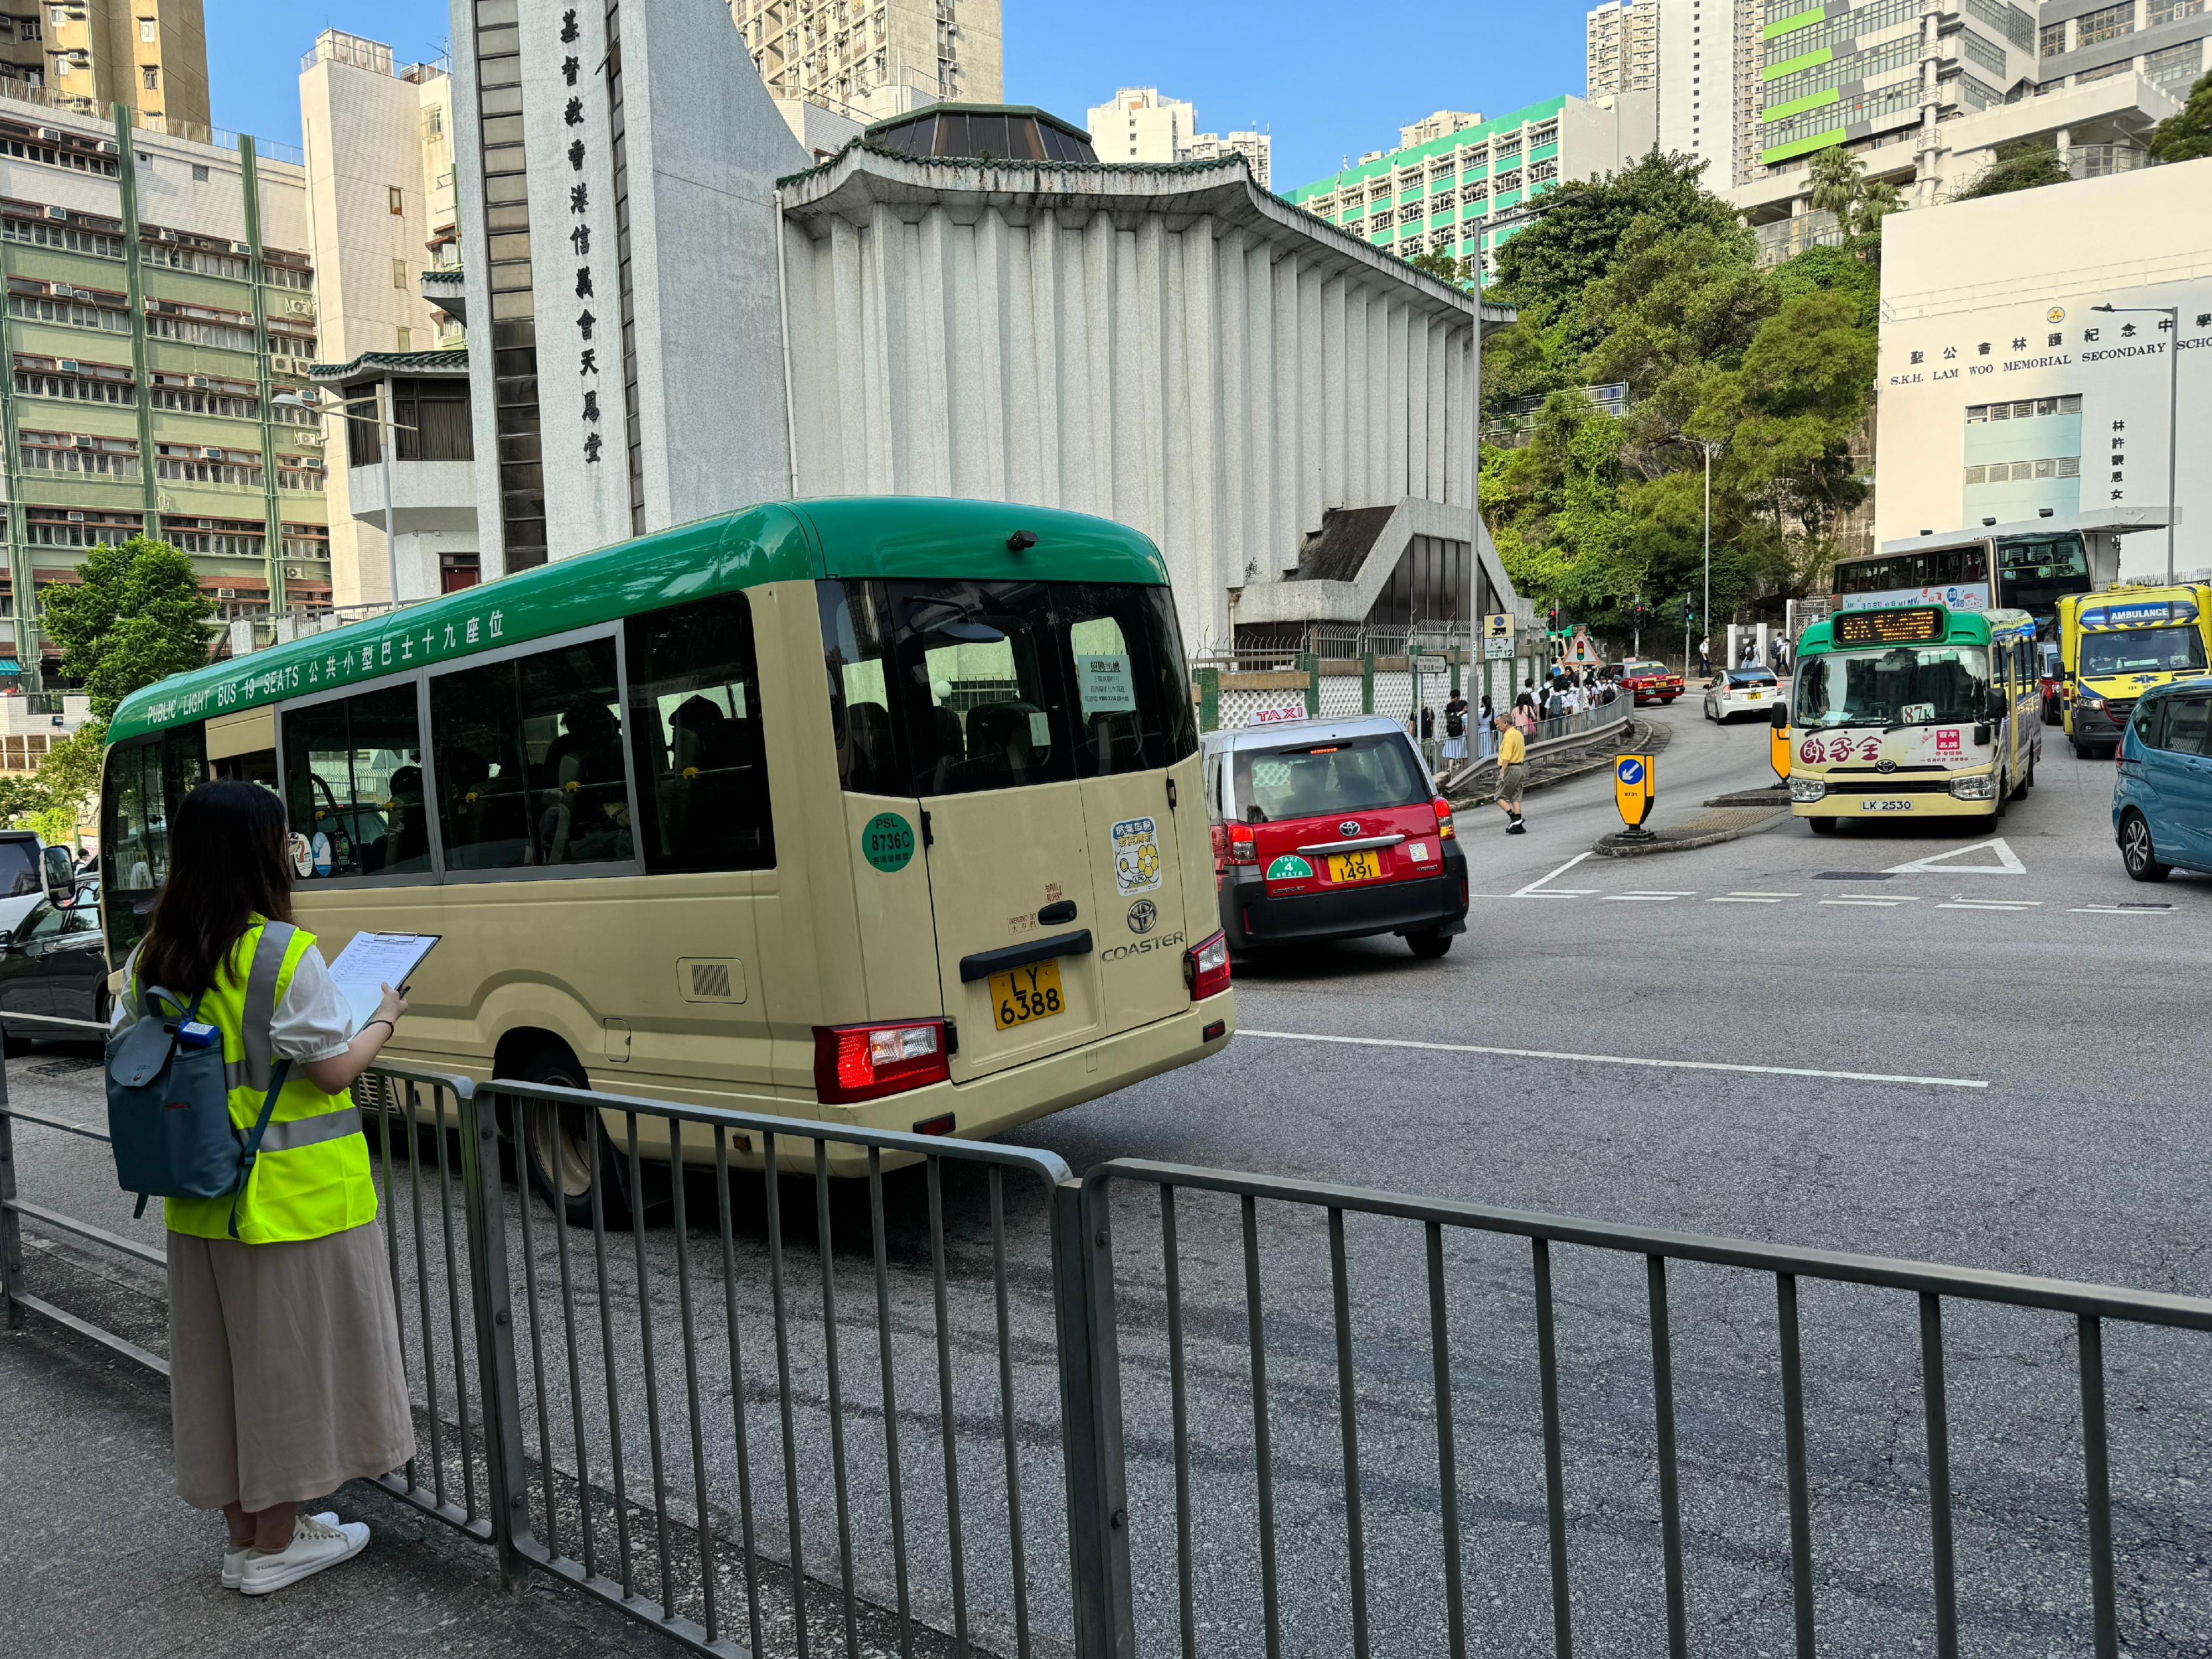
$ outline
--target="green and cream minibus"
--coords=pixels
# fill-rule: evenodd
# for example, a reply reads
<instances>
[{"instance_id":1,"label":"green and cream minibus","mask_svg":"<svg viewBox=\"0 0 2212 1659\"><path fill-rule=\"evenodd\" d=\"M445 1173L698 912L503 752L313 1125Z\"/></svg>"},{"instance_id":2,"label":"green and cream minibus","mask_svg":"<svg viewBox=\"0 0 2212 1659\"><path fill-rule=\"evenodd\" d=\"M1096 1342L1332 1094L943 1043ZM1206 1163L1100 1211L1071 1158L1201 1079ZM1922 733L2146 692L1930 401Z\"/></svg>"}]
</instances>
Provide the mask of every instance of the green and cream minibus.
<instances>
[{"instance_id":1,"label":"green and cream minibus","mask_svg":"<svg viewBox=\"0 0 2212 1659\"><path fill-rule=\"evenodd\" d=\"M168 811L203 777L260 781L287 801L298 916L332 956L360 929L441 935L415 979L393 1060L484 1079L502 1076L874 1127L986 1136L1206 1055L1234 1029L1189 684L1164 561L1146 538L1115 523L1063 512L952 499L861 498L769 505L690 524L167 680L129 697L112 721L101 805L108 966L119 970L166 871ZM523 1139L533 1182L584 1218L594 1181L621 1202L620 1161L578 1112L537 1114Z\"/></svg>"}]
</instances>

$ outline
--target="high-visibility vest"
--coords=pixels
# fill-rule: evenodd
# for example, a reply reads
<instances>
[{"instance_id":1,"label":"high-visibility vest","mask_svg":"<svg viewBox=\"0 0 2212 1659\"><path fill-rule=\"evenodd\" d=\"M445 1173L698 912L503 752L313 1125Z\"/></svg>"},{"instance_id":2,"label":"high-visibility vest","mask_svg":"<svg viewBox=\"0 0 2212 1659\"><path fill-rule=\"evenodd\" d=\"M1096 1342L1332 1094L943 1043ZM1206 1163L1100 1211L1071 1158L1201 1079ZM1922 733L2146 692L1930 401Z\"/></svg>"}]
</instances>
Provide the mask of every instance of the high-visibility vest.
<instances>
[{"instance_id":1,"label":"high-visibility vest","mask_svg":"<svg viewBox=\"0 0 2212 1659\"><path fill-rule=\"evenodd\" d=\"M362 1115L349 1095L324 1092L295 1064L289 1068L237 1207L237 1238L251 1244L312 1239L349 1231L376 1218L377 1202ZM201 1017L222 1030L230 1116L242 1139L250 1133L264 1106L274 1065L270 1027L301 957L315 945L314 936L292 925L256 919L233 948L201 1002ZM210 1239L229 1238L233 1200L228 1197L165 1199L166 1224L172 1231Z\"/></svg>"}]
</instances>

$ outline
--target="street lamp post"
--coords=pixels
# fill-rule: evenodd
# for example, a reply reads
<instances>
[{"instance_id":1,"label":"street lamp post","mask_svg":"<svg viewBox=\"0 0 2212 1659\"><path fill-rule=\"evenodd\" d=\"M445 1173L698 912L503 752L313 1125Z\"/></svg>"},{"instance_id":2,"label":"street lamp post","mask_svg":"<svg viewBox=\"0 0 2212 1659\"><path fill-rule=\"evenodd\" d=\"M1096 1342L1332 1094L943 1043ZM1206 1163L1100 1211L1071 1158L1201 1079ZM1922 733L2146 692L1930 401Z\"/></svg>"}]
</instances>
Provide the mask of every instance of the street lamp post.
<instances>
[{"instance_id":1,"label":"street lamp post","mask_svg":"<svg viewBox=\"0 0 2212 1659\"><path fill-rule=\"evenodd\" d=\"M1704 620L1709 634L1711 623L1711 504L1712 459L1720 446L1712 441L1700 441L1705 463L1704 501Z\"/></svg>"},{"instance_id":2,"label":"street lamp post","mask_svg":"<svg viewBox=\"0 0 2212 1659\"><path fill-rule=\"evenodd\" d=\"M2176 576L2176 541L2179 509L2177 496L2179 307L2118 307L2102 303L2091 308L2094 312L2109 314L2158 314L2171 319L2166 349L2169 361L2169 387L2167 532L2166 585L2172 586Z\"/></svg>"},{"instance_id":3,"label":"street lamp post","mask_svg":"<svg viewBox=\"0 0 2212 1659\"><path fill-rule=\"evenodd\" d=\"M393 434L396 430L418 431L419 428L393 422L391 417L388 381L380 380L372 397L337 401L329 410L295 392L279 392L273 400L277 404L309 410L322 414L337 414L348 420L374 421L378 426L380 449L380 473L384 499L383 512L392 607L397 608L400 603L398 566L394 525L394 507L392 471ZM374 416L352 413L355 405L373 402L377 409Z\"/></svg>"}]
</instances>

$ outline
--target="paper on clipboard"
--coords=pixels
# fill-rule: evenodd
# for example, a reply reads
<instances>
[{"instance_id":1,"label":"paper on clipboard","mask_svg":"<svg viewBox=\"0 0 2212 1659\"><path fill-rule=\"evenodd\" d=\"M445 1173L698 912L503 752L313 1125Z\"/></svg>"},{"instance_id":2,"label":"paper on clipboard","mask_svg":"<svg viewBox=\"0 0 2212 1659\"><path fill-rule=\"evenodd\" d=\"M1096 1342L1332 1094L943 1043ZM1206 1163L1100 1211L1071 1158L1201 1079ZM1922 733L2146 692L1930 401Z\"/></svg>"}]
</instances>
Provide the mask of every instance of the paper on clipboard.
<instances>
[{"instance_id":1,"label":"paper on clipboard","mask_svg":"<svg viewBox=\"0 0 2212 1659\"><path fill-rule=\"evenodd\" d=\"M357 1034L376 1013L385 985L400 988L440 940L441 936L363 931L356 933L343 951L329 965L331 975L346 1002L350 1014L352 1032Z\"/></svg>"}]
</instances>

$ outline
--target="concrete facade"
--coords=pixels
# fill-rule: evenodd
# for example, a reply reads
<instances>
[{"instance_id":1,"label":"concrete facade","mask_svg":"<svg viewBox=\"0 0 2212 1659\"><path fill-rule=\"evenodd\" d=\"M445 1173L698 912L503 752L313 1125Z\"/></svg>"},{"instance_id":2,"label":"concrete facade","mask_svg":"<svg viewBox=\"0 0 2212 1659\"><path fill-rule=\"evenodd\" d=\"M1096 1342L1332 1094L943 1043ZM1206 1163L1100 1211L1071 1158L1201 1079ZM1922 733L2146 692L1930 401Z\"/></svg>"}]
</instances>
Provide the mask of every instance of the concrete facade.
<instances>
[{"instance_id":1,"label":"concrete facade","mask_svg":"<svg viewBox=\"0 0 2212 1659\"><path fill-rule=\"evenodd\" d=\"M388 46L326 29L301 63L300 94L308 179L311 244L322 306L321 361L343 365L368 352L410 352L459 347L463 331L422 296L422 272L458 266L459 253L453 186L452 82L441 69L421 63L396 69ZM341 606L389 600L389 559L379 524L356 516L346 467L332 466L330 479L333 597ZM327 426L334 450L343 448L345 416L331 413Z\"/></svg>"},{"instance_id":2,"label":"concrete facade","mask_svg":"<svg viewBox=\"0 0 2212 1659\"><path fill-rule=\"evenodd\" d=\"M1884 228L1876 536L1884 544L1982 525L2136 527L2120 541L2123 578L2165 574L2169 374L2178 368L2180 430L2185 434L2212 422L2212 161L2199 161L1941 206L1895 217ZM2212 480L2185 441L2179 458L2179 569L2212 563ZM2158 315L2096 313L2095 305L2180 307L2179 339Z\"/></svg>"},{"instance_id":3,"label":"concrete facade","mask_svg":"<svg viewBox=\"0 0 2212 1659\"><path fill-rule=\"evenodd\" d=\"M1625 0L1607 0L1586 15L1586 77L1588 95L1594 98L1616 93L1656 91L1661 84L1658 56L1658 0L1641 0L1641 3L1626 3Z\"/></svg>"},{"instance_id":4,"label":"concrete facade","mask_svg":"<svg viewBox=\"0 0 2212 1659\"><path fill-rule=\"evenodd\" d=\"M1692 155L1705 163L1703 185L1717 194L1725 191L1736 179L1735 111L1738 67L1736 15L1741 0L1643 0L1638 9L1655 12L1658 146L1666 152Z\"/></svg>"},{"instance_id":5,"label":"concrete facade","mask_svg":"<svg viewBox=\"0 0 2212 1659\"><path fill-rule=\"evenodd\" d=\"M995 103L1005 98L1000 0L730 0L727 9L764 83L775 97L813 103L866 124L905 113L921 104L937 101Z\"/></svg>"},{"instance_id":6,"label":"concrete facade","mask_svg":"<svg viewBox=\"0 0 2212 1659\"><path fill-rule=\"evenodd\" d=\"M1253 130L1221 135L1199 131L1195 107L1187 101L1163 97L1156 88L1122 88L1109 102L1087 111L1087 130L1102 163L1167 164L1223 160L1233 155L1243 155L1261 188L1270 188L1272 177L1272 135Z\"/></svg>"},{"instance_id":7,"label":"concrete facade","mask_svg":"<svg viewBox=\"0 0 2212 1659\"><path fill-rule=\"evenodd\" d=\"M98 116L117 103L131 111L135 125L204 143L212 140L203 0L73 0L69 5L33 4L26 2L0 21L0 78L21 87L44 88L65 106Z\"/></svg>"}]
</instances>

